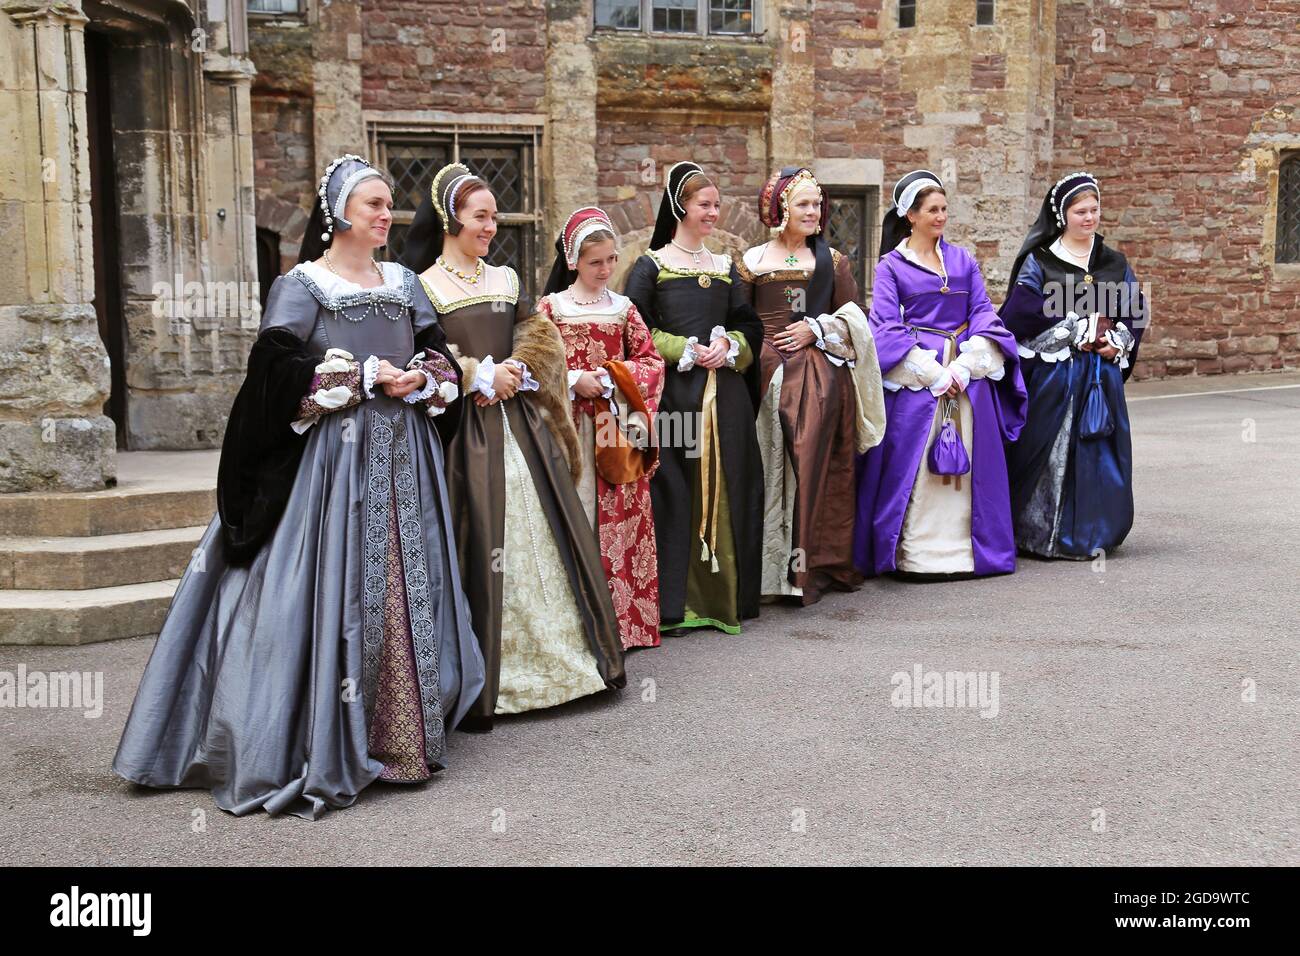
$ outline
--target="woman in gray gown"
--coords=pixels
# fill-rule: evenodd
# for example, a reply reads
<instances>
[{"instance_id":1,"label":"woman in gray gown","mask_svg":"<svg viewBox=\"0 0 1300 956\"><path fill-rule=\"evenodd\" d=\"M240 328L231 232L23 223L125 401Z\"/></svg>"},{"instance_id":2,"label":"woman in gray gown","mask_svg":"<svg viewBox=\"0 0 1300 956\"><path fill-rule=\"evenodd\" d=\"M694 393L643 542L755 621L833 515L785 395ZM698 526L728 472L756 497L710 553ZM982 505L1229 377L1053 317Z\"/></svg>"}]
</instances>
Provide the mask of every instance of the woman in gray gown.
<instances>
[{"instance_id":1,"label":"woman in gray gown","mask_svg":"<svg viewBox=\"0 0 1300 956\"><path fill-rule=\"evenodd\" d=\"M396 263L375 263L372 251L387 241L393 197L384 177L358 156L344 156L330 165L322 180L297 267L275 281L223 443L218 483L218 511L182 579L138 690L113 766L117 775L149 787L209 787L218 806L237 815L260 809L310 818L353 803L361 789L376 779L415 783L445 764L446 737L483 689L484 666L462 589L445 481L443 446L459 422L459 370L448 351L437 314L413 272Z\"/></svg>"}]
</instances>

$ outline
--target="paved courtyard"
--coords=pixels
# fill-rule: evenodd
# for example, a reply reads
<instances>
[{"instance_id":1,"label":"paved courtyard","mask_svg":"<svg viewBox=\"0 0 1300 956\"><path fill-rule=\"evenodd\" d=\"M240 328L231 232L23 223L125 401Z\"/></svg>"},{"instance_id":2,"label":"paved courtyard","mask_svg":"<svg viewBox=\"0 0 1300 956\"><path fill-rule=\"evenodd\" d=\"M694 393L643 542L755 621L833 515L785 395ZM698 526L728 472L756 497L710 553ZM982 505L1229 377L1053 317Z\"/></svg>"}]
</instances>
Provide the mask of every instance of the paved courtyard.
<instances>
[{"instance_id":1,"label":"paved courtyard","mask_svg":"<svg viewBox=\"0 0 1300 956\"><path fill-rule=\"evenodd\" d=\"M145 792L112 776L109 764L153 640L137 639L69 648L0 647L0 671L102 671L104 710L96 719L68 709L0 709L0 841L11 864L407 864L494 863L1299 864L1300 613L1296 600L1300 575L1300 374L1142 383L1129 388L1135 445L1137 519L1129 541L1103 564L1023 561L1015 576L949 585L878 581L805 610L773 606L737 637L702 632L629 656L626 691L500 722L492 735L454 735L449 770L419 788L374 785L352 807L317 821L226 816L203 791ZM998 682L995 707L894 707L895 674L981 671Z\"/></svg>"}]
</instances>

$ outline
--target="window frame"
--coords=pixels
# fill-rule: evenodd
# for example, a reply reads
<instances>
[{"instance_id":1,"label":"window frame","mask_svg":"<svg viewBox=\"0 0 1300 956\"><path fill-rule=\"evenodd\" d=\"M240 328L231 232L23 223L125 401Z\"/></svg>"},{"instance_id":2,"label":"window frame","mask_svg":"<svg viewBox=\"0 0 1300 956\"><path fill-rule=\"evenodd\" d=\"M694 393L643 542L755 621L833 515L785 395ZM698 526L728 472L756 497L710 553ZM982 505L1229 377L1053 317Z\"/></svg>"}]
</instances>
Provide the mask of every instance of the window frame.
<instances>
[{"instance_id":1,"label":"window frame","mask_svg":"<svg viewBox=\"0 0 1300 956\"><path fill-rule=\"evenodd\" d=\"M996 17L997 11L996 0L976 0L975 26L996 26ZM988 19L986 21L980 19L982 12L987 12Z\"/></svg>"},{"instance_id":2,"label":"window frame","mask_svg":"<svg viewBox=\"0 0 1300 956\"><path fill-rule=\"evenodd\" d=\"M1300 181L1300 148L1283 148L1279 154L1277 168L1277 183L1275 199L1275 217L1273 239L1273 257L1274 265L1300 269L1300 237L1296 241L1294 249L1290 250L1292 258L1284 258L1285 245L1284 240L1284 230L1287 224L1286 212L1290 212L1290 220L1296 224L1297 233L1300 233L1300 182L1297 182L1294 208L1287 207L1283 178L1288 172Z\"/></svg>"},{"instance_id":3,"label":"window frame","mask_svg":"<svg viewBox=\"0 0 1300 956\"><path fill-rule=\"evenodd\" d=\"M522 151L522 210L515 212L498 212L498 225L531 227L531 238L526 227L517 270L524 288L531 288L538 280L541 267L550 265L542 248L545 243L545 206L542 171L542 126L507 122L489 123L430 120L426 121L367 117L366 122L369 155L377 168L387 171L389 146L422 143L445 143L449 149L449 162L461 162L462 146L515 146ZM393 225L409 227L416 210L393 209Z\"/></svg>"},{"instance_id":4,"label":"window frame","mask_svg":"<svg viewBox=\"0 0 1300 956\"><path fill-rule=\"evenodd\" d=\"M654 0L636 0L640 8L640 25L634 28L599 24L596 20L595 3L592 4L592 14L593 32L610 34L641 35L659 37L714 37L737 38L762 36L764 32L762 12L764 5L763 0L751 0L753 17L751 30L747 32L713 32L710 26L712 0L695 0L697 29L693 32L683 31L662 31L653 29L653 18Z\"/></svg>"},{"instance_id":5,"label":"window frame","mask_svg":"<svg viewBox=\"0 0 1300 956\"><path fill-rule=\"evenodd\" d=\"M851 199L862 203L862 217L859 242L865 252L852 259L855 278L859 286L859 298L864 302L870 301L875 265L880 255L876 246L879 240L878 229L881 187L874 184L823 184L822 188L826 201L831 204L832 209L828 216L828 244L835 245L829 233L829 222L837 199Z\"/></svg>"},{"instance_id":6,"label":"window frame","mask_svg":"<svg viewBox=\"0 0 1300 956\"><path fill-rule=\"evenodd\" d=\"M895 25L897 29L916 29L919 12L919 0L898 0L896 7L896 12ZM905 25L903 22L903 12L905 8L910 10L912 22Z\"/></svg>"},{"instance_id":7,"label":"window frame","mask_svg":"<svg viewBox=\"0 0 1300 956\"><path fill-rule=\"evenodd\" d=\"M296 0L298 9L291 12L284 12L264 10L255 10L250 7L255 0L244 0L245 14L249 17L262 20L305 20L308 14L311 0Z\"/></svg>"}]
</instances>

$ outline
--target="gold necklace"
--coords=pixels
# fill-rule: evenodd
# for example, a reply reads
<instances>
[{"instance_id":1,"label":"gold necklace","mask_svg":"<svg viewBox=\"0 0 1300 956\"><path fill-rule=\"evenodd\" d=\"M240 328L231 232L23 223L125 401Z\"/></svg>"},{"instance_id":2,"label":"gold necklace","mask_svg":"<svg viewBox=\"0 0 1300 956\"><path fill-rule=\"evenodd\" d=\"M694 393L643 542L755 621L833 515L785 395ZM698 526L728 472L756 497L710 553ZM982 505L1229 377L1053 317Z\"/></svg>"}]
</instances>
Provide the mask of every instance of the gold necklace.
<instances>
[{"instance_id":1,"label":"gold necklace","mask_svg":"<svg viewBox=\"0 0 1300 956\"><path fill-rule=\"evenodd\" d=\"M472 286L477 284L482 278L484 270L484 261L480 258L476 258L476 271L472 276L467 274L446 261L445 257L440 255L436 261L444 270L466 283Z\"/></svg>"},{"instance_id":2,"label":"gold necklace","mask_svg":"<svg viewBox=\"0 0 1300 956\"><path fill-rule=\"evenodd\" d=\"M323 255L327 268L334 274L347 281L352 281L343 276L333 265L328 249L324 249ZM380 279L382 283L386 283L386 279L380 266L372 258L368 260ZM360 283L353 283L359 286Z\"/></svg>"}]
</instances>

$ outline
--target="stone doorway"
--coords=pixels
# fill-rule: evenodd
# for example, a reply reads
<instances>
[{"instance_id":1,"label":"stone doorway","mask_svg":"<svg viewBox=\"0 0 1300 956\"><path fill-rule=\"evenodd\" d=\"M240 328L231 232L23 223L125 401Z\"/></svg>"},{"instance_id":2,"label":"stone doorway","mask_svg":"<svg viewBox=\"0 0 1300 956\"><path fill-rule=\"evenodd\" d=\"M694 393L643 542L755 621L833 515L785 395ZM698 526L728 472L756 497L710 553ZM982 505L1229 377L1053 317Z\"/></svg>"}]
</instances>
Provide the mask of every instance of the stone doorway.
<instances>
[{"instance_id":1,"label":"stone doorway","mask_svg":"<svg viewBox=\"0 0 1300 956\"><path fill-rule=\"evenodd\" d=\"M92 241L94 264L94 304L99 332L109 357L111 378L110 396L104 405L104 414L111 418L115 427L117 448L128 449L126 367L125 350L126 330L122 306L121 263L119 237L117 176L114 162L110 64L111 40L107 34L87 28L85 32L87 99L86 106L91 193Z\"/></svg>"}]
</instances>

